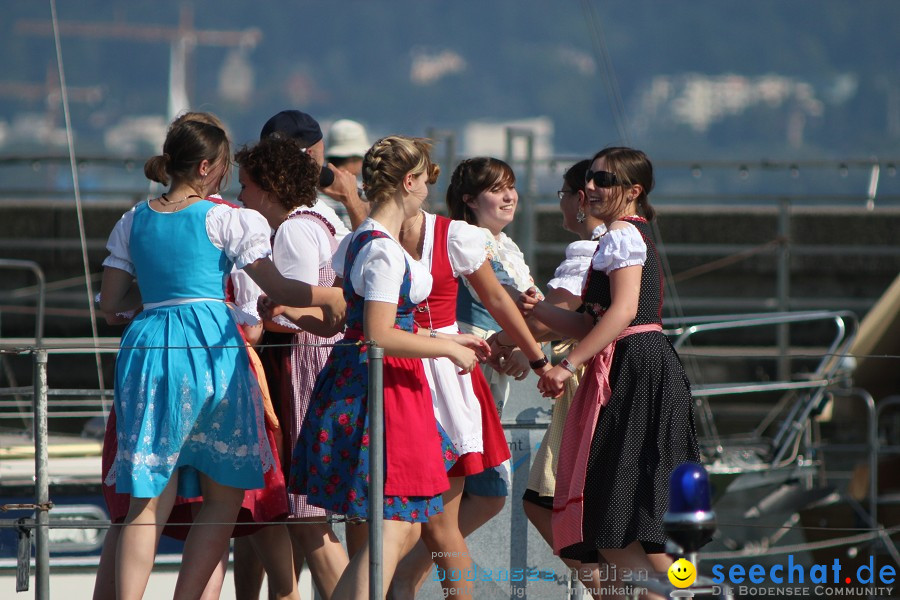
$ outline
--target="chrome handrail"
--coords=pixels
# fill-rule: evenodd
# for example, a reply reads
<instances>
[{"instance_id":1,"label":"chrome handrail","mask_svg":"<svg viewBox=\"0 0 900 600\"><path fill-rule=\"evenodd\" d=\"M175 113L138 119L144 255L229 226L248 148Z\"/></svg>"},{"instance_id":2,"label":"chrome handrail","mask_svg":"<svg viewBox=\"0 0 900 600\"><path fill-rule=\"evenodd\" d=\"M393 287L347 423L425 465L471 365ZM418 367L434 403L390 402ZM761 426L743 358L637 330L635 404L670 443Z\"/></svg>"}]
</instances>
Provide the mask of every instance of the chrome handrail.
<instances>
[{"instance_id":1,"label":"chrome handrail","mask_svg":"<svg viewBox=\"0 0 900 600\"><path fill-rule=\"evenodd\" d=\"M794 401L783 422L770 442L771 454L767 461L770 467L782 466L791 462L792 458L788 456L799 440L799 436L807 427L809 418L820 404L828 388L844 378L839 376L850 348L854 342L859 326L857 316L849 311L804 311L798 312L764 313L677 318L664 320L665 332L672 340L673 347L677 349L684 348L697 334L755 327L773 327L818 321L832 321L835 328L834 335L813 372L801 381L788 379L766 382L732 382L693 386L694 395L702 402L710 396L767 392L801 392L802 396ZM713 431L713 437L721 449L717 432ZM786 354L786 349L782 348L780 354Z\"/></svg>"}]
</instances>

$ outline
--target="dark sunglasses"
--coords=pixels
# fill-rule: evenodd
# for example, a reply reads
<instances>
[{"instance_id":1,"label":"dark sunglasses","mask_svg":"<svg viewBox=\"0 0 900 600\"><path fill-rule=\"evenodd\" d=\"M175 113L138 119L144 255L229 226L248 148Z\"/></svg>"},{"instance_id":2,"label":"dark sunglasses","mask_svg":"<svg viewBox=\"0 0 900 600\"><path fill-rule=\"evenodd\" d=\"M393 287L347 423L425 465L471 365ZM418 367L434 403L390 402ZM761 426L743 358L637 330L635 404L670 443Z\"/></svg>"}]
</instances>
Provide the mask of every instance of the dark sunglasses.
<instances>
[{"instance_id":1,"label":"dark sunglasses","mask_svg":"<svg viewBox=\"0 0 900 600\"><path fill-rule=\"evenodd\" d=\"M615 174L605 171L597 171L587 170L585 177L585 183L593 181L596 187L601 188L611 188L620 185L620 181Z\"/></svg>"}]
</instances>

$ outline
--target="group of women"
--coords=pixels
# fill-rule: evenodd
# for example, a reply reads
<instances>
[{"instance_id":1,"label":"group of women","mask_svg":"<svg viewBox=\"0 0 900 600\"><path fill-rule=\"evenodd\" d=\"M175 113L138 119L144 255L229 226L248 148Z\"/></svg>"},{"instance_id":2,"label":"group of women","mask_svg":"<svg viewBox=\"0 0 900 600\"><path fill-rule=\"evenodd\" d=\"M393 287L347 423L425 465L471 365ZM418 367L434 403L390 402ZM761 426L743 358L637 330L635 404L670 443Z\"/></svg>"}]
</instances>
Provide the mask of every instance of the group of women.
<instances>
[{"instance_id":1,"label":"group of women","mask_svg":"<svg viewBox=\"0 0 900 600\"><path fill-rule=\"evenodd\" d=\"M501 510L508 491L509 452L499 420L511 383L535 371L543 396L557 399L552 421L531 472L524 508L530 520L597 598L599 561L634 569L667 569L662 523L670 473L680 462L699 461L688 380L661 330L661 276L649 229L652 167L644 153L626 148L608 148L569 169L559 194L565 227L578 235L544 295L537 289L519 247L502 231L514 218L518 200L512 168L497 158L471 158L455 167L447 192L448 218L424 210L429 188L440 174L427 140L397 135L379 139L364 157L362 178L370 215L342 240L316 205L319 166L300 142L276 133L236 152L243 209L216 200L233 160L226 132L212 114L190 113L171 125L162 153L146 162L145 174L169 190L125 213L109 238L100 305L110 319L132 310L117 359L115 405L105 449L111 515L125 525L112 537L94 597L141 598L147 585L159 537L166 525L190 519L174 598L217 597L230 536L251 533L235 542L235 571L257 561L268 575L270 597L297 598L296 574L305 559L324 598L368 597L367 520L384 518L382 562L390 598L412 599L435 561L441 569L464 571L473 564L464 538ZM384 515L369 515L368 341L384 349ZM266 377L251 346L261 338L257 317L284 343L262 347L263 363L281 365ZM539 341L567 339L568 356L553 367ZM444 579L445 595L473 598L472 581ZM346 551L329 523L334 514L348 520ZM259 593L258 577L241 575L245 598ZM267 387L289 390L274 407L268 400ZM286 523L237 531L233 522Z\"/></svg>"}]
</instances>

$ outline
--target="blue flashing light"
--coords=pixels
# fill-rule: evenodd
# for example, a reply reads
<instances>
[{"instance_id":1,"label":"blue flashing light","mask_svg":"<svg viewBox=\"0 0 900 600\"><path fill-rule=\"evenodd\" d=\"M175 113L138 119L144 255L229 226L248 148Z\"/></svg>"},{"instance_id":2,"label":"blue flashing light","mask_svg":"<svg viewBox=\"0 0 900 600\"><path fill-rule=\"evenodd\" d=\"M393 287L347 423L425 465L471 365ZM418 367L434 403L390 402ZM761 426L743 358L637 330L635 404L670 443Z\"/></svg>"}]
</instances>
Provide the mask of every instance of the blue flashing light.
<instances>
[{"instance_id":1,"label":"blue flashing light","mask_svg":"<svg viewBox=\"0 0 900 600\"><path fill-rule=\"evenodd\" d=\"M707 512L711 510L710 489L708 474L702 465L690 462L679 465L670 476L670 491L668 513L687 513L700 511Z\"/></svg>"}]
</instances>

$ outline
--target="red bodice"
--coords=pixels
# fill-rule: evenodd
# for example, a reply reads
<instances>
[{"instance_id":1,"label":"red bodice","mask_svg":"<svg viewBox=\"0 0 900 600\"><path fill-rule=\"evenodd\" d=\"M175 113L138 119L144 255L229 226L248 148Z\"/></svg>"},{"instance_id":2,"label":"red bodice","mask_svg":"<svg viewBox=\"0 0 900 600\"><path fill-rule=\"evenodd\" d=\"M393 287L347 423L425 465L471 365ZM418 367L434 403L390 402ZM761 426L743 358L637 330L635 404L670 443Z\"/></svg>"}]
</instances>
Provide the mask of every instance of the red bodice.
<instances>
[{"instance_id":1,"label":"red bodice","mask_svg":"<svg viewBox=\"0 0 900 600\"><path fill-rule=\"evenodd\" d=\"M437 214L435 221L430 272L433 278L432 290L428 298L417 306L414 316L416 324L421 328L439 328L456 324L456 308L458 288L458 282L451 267L448 248L449 228L452 220Z\"/></svg>"}]
</instances>

